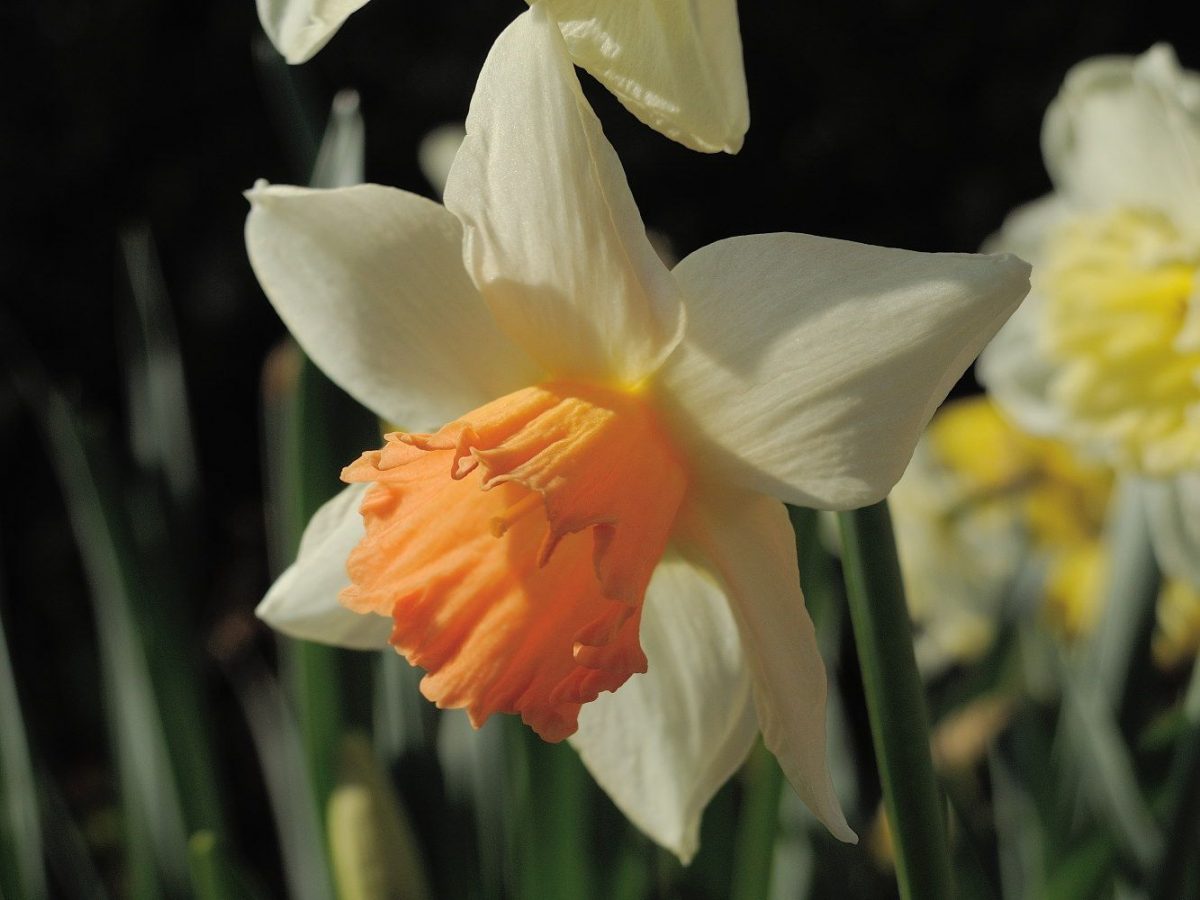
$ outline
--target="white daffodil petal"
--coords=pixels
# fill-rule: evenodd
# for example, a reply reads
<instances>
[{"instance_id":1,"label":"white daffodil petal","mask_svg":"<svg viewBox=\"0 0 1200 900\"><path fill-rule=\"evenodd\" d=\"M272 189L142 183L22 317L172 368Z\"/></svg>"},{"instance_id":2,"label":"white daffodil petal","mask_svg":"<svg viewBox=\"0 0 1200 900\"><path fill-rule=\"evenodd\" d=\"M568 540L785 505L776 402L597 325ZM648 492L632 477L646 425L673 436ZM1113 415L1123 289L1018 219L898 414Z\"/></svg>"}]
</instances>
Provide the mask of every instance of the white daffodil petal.
<instances>
[{"instance_id":1,"label":"white daffodil petal","mask_svg":"<svg viewBox=\"0 0 1200 900\"><path fill-rule=\"evenodd\" d=\"M364 529L359 507L369 484L355 484L344 489L316 512L305 529L295 562L276 580L256 609L256 615L277 630L296 638L357 649L375 649L387 647L392 629L391 620L383 616L357 614L340 605L337 594L350 583L346 568L347 557L363 536Z\"/></svg>"},{"instance_id":2,"label":"white daffodil petal","mask_svg":"<svg viewBox=\"0 0 1200 900\"><path fill-rule=\"evenodd\" d=\"M740 484L797 504L825 508L854 508L883 498L906 466L919 435L939 403L1027 292L1029 267L1012 256L914 253L804 235L783 233L732 238L705 247L683 260L674 271L688 301L687 337L660 372L663 406L694 464L710 476L731 478Z\"/></svg>"},{"instance_id":3,"label":"white daffodil petal","mask_svg":"<svg viewBox=\"0 0 1200 900\"><path fill-rule=\"evenodd\" d=\"M538 4L517 18L497 39L482 69L466 123L467 134L453 164L445 190L445 204L465 224L467 265L502 329L552 374L634 383L653 372L680 339L684 322L677 286L651 246L616 155L583 96L558 28Z\"/></svg>"},{"instance_id":4,"label":"white daffodil petal","mask_svg":"<svg viewBox=\"0 0 1200 900\"><path fill-rule=\"evenodd\" d=\"M639 120L688 147L705 152L738 152L750 121L736 0L542 0L560 27L574 61L604 84Z\"/></svg>"},{"instance_id":5,"label":"white daffodil petal","mask_svg":"<svg viewBox=\"0 0 1200 900\"><path fill-rule=\"evenodd\" d=\"M245 228L250 261L266 294L293 335L318 366L352 396L385 419L413 430L433 429L480 404L540 379L540 371L522 352L504 338L461 264L461 229L455 217L429 199L373 184L325 191L283 186L260 186L247 193L252 206Z\"/></svg>"},{"instance_id":6,"label":"white daffodil petal","mask_svg":"<svg viewBox=\"0 0 1200 900\"><path fill-rule=\"evenodd\" d=\"M656 570L646 593L640 636L648 661L648 672L634 676L615 693L605 693L581 710L578 731L570 740L599 784L633 823L686 864L697 851L702 813L709 800L746 758L758 732L741 644L727 600L712 578L680 558L667 556Z\"/></svg>"},{"instance_id":7,"label":"white daffodil petal","mask_svg":"<svg viewBox=\"0 0 1200 900\"><path fill-rule=\"evenodd\" d=\"M1187 582L1200 589L1200 473L1189 472L1171 478L1159 480L1146 479L1141 482L1151 537L1159 564L1165 574L1171 578Z\"/></svg>"},{"instance_id":8,"label":"white daffodil petal","mask_svg":"<svg viewBox=\"0 0 1200 900\"><path fill-rule=\"evenodd\" d=\"M1157 209L1168 213L1176 224L1200 231L1200 78L1181 69L1170 46L1161 43L1139 57L1100 57L1080 63L1069 72L1060 93L1047 109L1041 141L1047 167L1058 189L1083 208L1106 208L1115 206Z\"/></svg>"},{"instance_id":9,"label":"white daffodil petal","mask_svg":"<svg viewBox=\"0 0 1200 900\"><path fill-rule=\"evenodd\" d=\"M257 0L257 9L262 26L274 45L290 64L298 64L307 61L328 42L347 18L365 4L368 0Z\"/></svg>"},{"instance_id":10,"label":"white daffodil petal","mask_svg":"<svg viewBox=\"0 0 1200 900\"><path fill-rule=\"evenodd\" d=\"M797 568L795 539L785 507L778 500L750 491L713 489L692 497L681 511L677 532L681 550L698 564L709 568L722 584L736 620L752 680L755 708L766 746L775 754L797 794L836 838L852 843L858 839L846 822L834 790L827 763L826 709L827 681L813 626L805 609Z\"/></svg>"}]
</instances>

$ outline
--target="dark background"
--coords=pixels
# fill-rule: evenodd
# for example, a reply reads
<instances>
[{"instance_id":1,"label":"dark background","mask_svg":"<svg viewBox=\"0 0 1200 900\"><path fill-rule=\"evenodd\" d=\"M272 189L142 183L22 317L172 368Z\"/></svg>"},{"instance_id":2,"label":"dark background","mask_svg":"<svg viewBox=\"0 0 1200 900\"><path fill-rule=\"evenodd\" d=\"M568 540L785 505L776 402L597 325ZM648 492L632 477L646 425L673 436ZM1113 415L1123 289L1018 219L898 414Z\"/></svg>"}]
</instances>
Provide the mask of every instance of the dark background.
<instances>
[{"instance_id":1,"label":"dark background","mask_svg":"<svg viewBox=\"0 0 1200 900\"><path fill-rule=\"evenodd\" d=\"M199 559L192 619L199 647L228 616L246 616L268 585L260 475L259 378L264 357L284 330L255 284L243 247L244 190L260 176L274 182L305 182L302 160L336 90L358 89L367 126L367 179L431 194L416 165L416 143L430 128L464 117L476 75L493 38L525 6L516 0L375 0L352 18L315 60L289 74L309 120L298 125L276 103L280 68L251 49L262 37L251 0L4 0L0 12L0 325L27 343L54 383L81 408L119 432L126 413L116 332L127 293L117 245L121 229L145 223L157 245L182 344L201 473L202 520L192 557ZM646 224L668 235L680 256L715 239L745 233L788 229L921 250L971 251L999 225L1008 210L1049 190L1037 142L1042 113L1071 64L1099 52L1138 53L1160 39L1174 42L1184 65L1200 68L1200 30L1179 4L1122 2L976 4L865 0L855 3L740 3L752 120L739 156L695 154L646 129L592 83L588 93L622 159ZM54 474L29 415L7 383L0 391L0 601L34 741L58 774L83 785L66 793L109 792L91 645L87 589ZM247 754L245 735L233 728L221 752ZM256 819L261 798L251 790L244 821ZM216 704L229 703L211 672Z\"/></svg>"}]
</instances>

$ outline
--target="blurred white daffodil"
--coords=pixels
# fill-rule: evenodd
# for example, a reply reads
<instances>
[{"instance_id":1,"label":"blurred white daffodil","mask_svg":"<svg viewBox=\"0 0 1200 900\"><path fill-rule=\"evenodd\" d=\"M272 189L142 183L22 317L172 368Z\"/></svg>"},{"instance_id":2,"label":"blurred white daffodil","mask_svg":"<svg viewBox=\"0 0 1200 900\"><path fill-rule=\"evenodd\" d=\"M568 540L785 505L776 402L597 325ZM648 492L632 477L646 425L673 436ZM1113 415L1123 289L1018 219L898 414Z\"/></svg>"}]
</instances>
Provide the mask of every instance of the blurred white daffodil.
<instances>
[{"instance_id":1,"label":"blurred white daffodil","mask_svg":"<svg viewBox=\"0 0 1200 900\"><path fill-rule=\"evenodd\" d=\"M386 420L408 426L343 471L351 486L313 516L293 566L271 588L258 613L278 629L300 637L364 648L392 646L427 671L421 690L442 707L464 707L477 725L494 712L517 713L548 740L570 737L599 783L638 826L686 860L696 849L701 810L743 760L759 730L801 798L839 839L852 840L826 766L826 676L803 600L785 502L846 509L879 500L898 478L935 407L1028 290L1028 266L1013 257L914 253L787 233L732 238L700 249L669 271L652 249L616 156L583 96L555 21L536 4L500 35L483 68L441 206L406 192L373 185L326 191L263 185L251 191L246 243L261 285L298 341L329 376Z\"/></svg>"},{"instance_id":2,"label":"blurred white daffodil","mask_svg":"<svg viewBox=\"0 0 1200 900\"><path fill-rule=\"evenodd\" d=\"M1195 517L1200 505L1200 76L1181 69L1169 45L1157 45L1139 57L1100 57L1076 65L1047 111L1042 134L1043 153L1056 190L1050 195L1012 213L992 247L1017 252L1035 263L1032 295L981 357L980 376L1001 406L1028 431L1069 441L1081 452L1144 482L1156 551L1167 574L1200 585L1195 559L1200 550Z\"/></svg>"},{"instance_id":3,"label":"blurred white daffodil","mask_svg":"<svg viewBox=\"0 0 1200 900\"><path fill-rule=\"evenodd\" d=\"M739 152L750 121L736 0L539 0L559 26L573 61L602 83L639 120L672 139L701 152ZM321 49L350 15L366 4L367 0L256 0L262 27L289 63L303 63Z\"/></svg>"}]
</instances>

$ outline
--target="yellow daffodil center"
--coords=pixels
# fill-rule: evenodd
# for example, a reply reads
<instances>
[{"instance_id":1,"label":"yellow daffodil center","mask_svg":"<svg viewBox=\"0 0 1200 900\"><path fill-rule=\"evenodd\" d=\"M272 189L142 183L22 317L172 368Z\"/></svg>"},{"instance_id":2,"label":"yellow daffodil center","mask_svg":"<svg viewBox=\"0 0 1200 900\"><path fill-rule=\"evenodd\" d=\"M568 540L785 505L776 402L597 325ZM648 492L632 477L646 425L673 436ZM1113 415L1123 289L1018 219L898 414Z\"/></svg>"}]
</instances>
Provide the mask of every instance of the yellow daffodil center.
<instances>
[{"instance_id":1,"label":"yellow daffodil center","mask_svg":"<svg viewBox=\"0 0 1200 900\"><path fill-rule=\"evenodd\" d=\"M410 662L427 670L421 690L441 707L465 708L476 726L495 712L517 713L546 740L558 741L575 731L580 705L618 687L647 664L638 637L642 601L649 579L665 548L687 481L682 463L643 396L587 385L557 382L527 388L484 405L432 434L389 433L382 449L368 452L342 472L343 481L372 483L361 507L367 534L347 562L351 583L340 599L354 611L391 616L394 624L392 643Z\"/></svg>"},{"instance_id":2,"label":"yellow daffodil center","mask_svg":"<svg viewBox=\"0 0 1200 900\"><path fill-rule=\"evenodd\" d=\"M1041 284L1048 303L1043 337L1046 349L1059 365L1050 389L1053 401L1068 414L1068 439L1101 449L1116 467L1130 467L1154 475L1166 475L1200 464L1200 335L1199 286L1200 246L1185 242L1167 219L1151 212L1125 210L1105 215L1077 218L1059 230L1050 242Z\"/></svg>"}]
</instances>

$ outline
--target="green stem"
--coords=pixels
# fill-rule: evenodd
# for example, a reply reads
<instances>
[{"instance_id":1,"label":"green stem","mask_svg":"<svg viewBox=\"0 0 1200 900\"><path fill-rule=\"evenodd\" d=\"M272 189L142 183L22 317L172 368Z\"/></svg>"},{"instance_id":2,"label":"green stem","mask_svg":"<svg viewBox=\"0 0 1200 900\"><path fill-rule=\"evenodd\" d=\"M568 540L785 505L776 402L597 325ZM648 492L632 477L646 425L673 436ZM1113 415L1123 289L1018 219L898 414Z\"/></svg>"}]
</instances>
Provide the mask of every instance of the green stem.
<instances>
[{"instance_id":1,"label":"green stem","mask_svg":"<svg viewBox=\"0 0 1200 900\"><path fill-rule=\"evenodd\" d=\"M746 791L743 811L738 820L732 891L733 900L755 900L769 895L777 835L779 830L781 793L784 782L782 771L773 755L760 742L751 754L746 771Z\"/></svg>"},{"instance_id":2,"label":"green stem","mask_svg":"<svg viewBox=\"0 0 1200 900\"><path fill-rule=\"evenodd\" d=\"M903 898L950 898L954 893L941 794L935 778L929 750L928 715L911 639L911 630L889 513L885 501L873 506L839 514L844 550L843 556L850 611L885 804L894 839L898 885Z\"/></svg>"}]
</instances>

